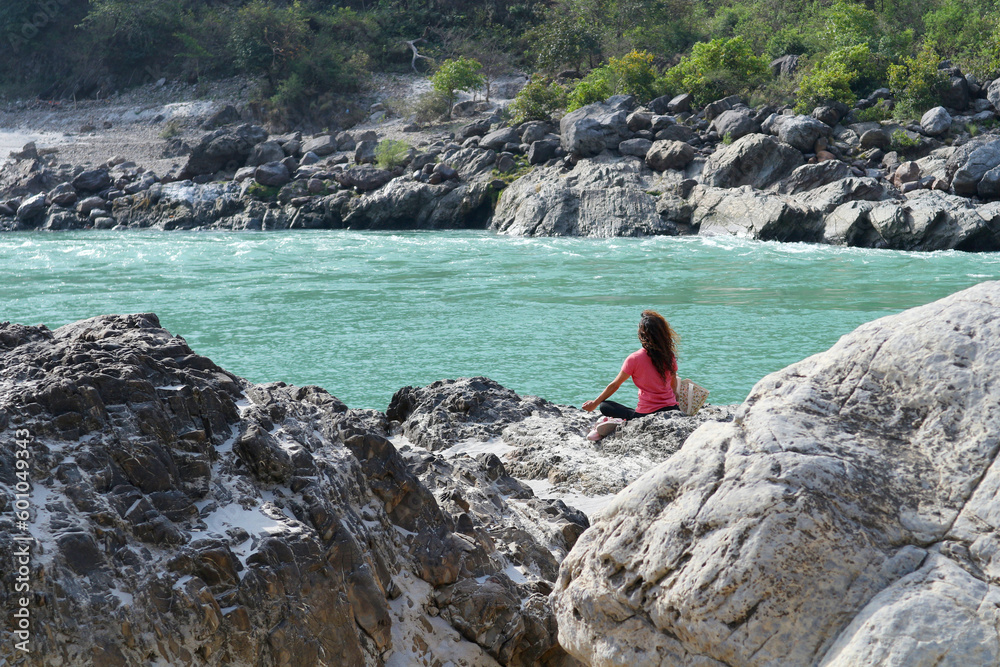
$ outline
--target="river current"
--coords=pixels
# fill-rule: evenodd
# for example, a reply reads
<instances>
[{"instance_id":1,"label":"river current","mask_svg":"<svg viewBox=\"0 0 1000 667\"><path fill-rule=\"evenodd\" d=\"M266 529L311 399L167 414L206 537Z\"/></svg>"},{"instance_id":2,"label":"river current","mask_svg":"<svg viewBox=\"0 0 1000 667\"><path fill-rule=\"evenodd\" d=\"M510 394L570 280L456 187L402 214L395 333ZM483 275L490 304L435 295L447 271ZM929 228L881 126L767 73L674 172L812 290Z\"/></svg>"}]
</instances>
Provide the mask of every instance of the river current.
<instances>
[{"instance_id":1,"label":"river current","mask_svg":"<svg viewBox=\"0 0 1000 667\"><path fill-rule=\"evenodd\" d=\"M624 357L639 347L635 330L642 309L658 309L680 334L679 372L711 390L710 403L739 403L762 376L828 348L859 324L934 300L983 281L1000 279L1000 254L914 253L699 237L630 239L518 238L479 232L104 232L0 234L0 320L53 327L105 313L156 312L167 329L228 370L256 382L275 381L322 386L354 408L385 409L395 389L446 378L486 375L519 392L574 406L595 397L616 374ZM635 405L635 388L627 382L615 399Z\"/></svg>"}]
</instances>

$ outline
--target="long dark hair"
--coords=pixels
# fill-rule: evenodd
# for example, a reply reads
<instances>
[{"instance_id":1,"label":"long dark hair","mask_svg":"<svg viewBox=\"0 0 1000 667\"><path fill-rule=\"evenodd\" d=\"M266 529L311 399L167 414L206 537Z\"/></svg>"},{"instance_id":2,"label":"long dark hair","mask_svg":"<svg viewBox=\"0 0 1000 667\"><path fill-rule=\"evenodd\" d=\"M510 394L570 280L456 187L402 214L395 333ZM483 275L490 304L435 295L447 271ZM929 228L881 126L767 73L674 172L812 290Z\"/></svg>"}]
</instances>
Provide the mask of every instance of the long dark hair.
<instances>
[{"instance_id":1,"label":"long dark hair","mask_svg":"<svg viewBox=\"0 0 1000 667\"><path fill-rule=\"evenodd\" d=\"M661 377L666 382L668 373L672 372L676 357L676 341L678 337L664 318L655 311L647 310L642 312L638 332L639 339Z\"/></svg>"}]
</instances>

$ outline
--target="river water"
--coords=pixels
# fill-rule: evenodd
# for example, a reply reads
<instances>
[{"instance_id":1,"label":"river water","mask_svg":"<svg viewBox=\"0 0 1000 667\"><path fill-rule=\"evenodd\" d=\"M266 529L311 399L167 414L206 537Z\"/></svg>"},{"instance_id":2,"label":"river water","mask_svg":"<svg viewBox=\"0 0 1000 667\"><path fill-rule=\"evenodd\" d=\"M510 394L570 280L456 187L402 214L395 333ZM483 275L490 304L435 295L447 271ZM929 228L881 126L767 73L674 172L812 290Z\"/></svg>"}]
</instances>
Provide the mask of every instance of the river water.
<instances>
[{"instance_id":1,"label":"river water","mask_svg":"<svg viewBox=\"0 0 1000 667\"><path fill-rule=\"evenodd\" d=\"M1000 254L918 253L755 242L730 238L531 239L472 232L421 232L387 233L346 231L208 233L207 232L84 232L0 234L0 320L55 326L106 313L156 312L167 329L228 370L256 382L273 381L321 385L352 407L385 409L395 389L445 378L486 375L519 392L574 406L595 397L615 375L624 357L638 347L636 331L640 311L649 307L663 313L680 335L680 373L710 389L712 404L741 402L760 377L827 348L862 323L931 301L986 280L1000 279ZM635 404L635 389L627 382L615 399Z\"/></svg>"}]
</instances>

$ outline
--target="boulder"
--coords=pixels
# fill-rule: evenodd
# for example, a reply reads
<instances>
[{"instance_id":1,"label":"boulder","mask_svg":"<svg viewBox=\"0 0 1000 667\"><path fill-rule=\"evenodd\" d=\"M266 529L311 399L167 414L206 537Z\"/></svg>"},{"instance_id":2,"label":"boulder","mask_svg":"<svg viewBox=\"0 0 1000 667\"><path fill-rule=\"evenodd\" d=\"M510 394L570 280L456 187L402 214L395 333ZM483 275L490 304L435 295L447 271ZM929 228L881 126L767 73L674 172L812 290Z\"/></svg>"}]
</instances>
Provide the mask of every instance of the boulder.
<instances>
[{"instance_id":1,"label":"boulder","mask_svg":"<svg viewBox=\"0 0 1000 667\"><path fill-rule=\"evenodd\" d=\"M515 181L502 192L490 228L500 233L527 236L587 236L602 237L676 234L676 225L662 218L657 210L655 199L646 192L652 187L645 177L650 173L643 164L631 158L600 156L590 159L581 159L570 173L562 174L559 166L537 168Z\"/></svg>"},{"instance_id":2,"label":"boulder","mask_svg":"<svg viewBox=\"0 0 1000 667\"><path fill-rule=\"evenodd\" d=\"M881 202L868 213L869 220L886 247L895 249L928 251L954 249L970 251L992 251L1000 248L1000 220L995 207L977 207L967 199L935 190L919 189L907 194L903 203L889 201Z\"/></svg>"},{"instance_id":3,"label":"boulder","mask_svg":"<svg viewBox=\"0 0 1000 667\"><path fill-rule=\"evenodd\" d=\"M354 158L355 165L374 164L376 161L376 149L379 143L378 139L365 139L358 142L355 149Z\"/></svg>"},{"instance_id":4,"label":"boulder","mask_svg":"<svg viewBox=\"0 0 1000 667\"><path fill-rule=\"evenodd\" d=\"M471 137L481 137L489 133L491 125L490 119L482 119L480 120L474 121L460 128L457 134L460 139L467 139Z\"/></svg>"},{"instance_id":5,"label":"boulder","mask_svg":"<svg viewBox=\"0 0 1000 667\"><path fill-rule=\"evenodd\" d=\"M251 167L256 167L271 162L279 162L285 158L285 152L282 147L278 142L272 140L261 143L254 147L246 162L246 166Z\"/></svg>"},{"instance_id":6,"label":"boulder","mask_svg":"<svg viewBox=\"0 0 1000 667\"><path fill-rule=\"evenodd\" d=\"M516 128L510 127L502 128L483 136L478 145L483 148L487 148L496 151L501 151L505 149L506 145L511 143L520 144L521 140Z\"/></svg>"},{"instance_id":7,"label":"boulder","mask_svg":"<svg viewBox=\"0 0 1000 667\"><path fill-rule=\"evenodd\" d=\"M923 132L930 136L939 136L946 133L950 129L952 122L952 118L942 105L929 110L923 114L920 121L920 125Z\"/></svg>"},{"instance_id":8,"label":"boulder","mask_svg":"<svg viewBox=\"0 0 1000 667\"><path fill-rule=\"evenodd\" d=\"M77 204L76 209L77 213L84 217L90 217L95 210L103 212L107 210L109 206L108 202L103 198L96 196L92 196L82 200Z\"/></svg>"},{"instance_id":9,"label":"boulder","mask_svg":"<svg viewBox=\"0 0 1000 667\"><path fill-rule=\"evenodd\" d=\"M606 103L596 103L585 106L566 115L560 120L560 131L562 146L567 153L581 157L596 155L607 149L615 150L622 141L631 137L627 125L627 112L620 107L622 100L612 103L613 98Z\"/></svg>"},{"instance_id":10,"label":"boulder","mask_svg":"<svg viewBox=\"0 0 1000 667\"><path fill-rule=\"evenodd\" d=\"M560 142L547 140L545 141L536 141L531 144L527 153L527 157L529 164L534 165L543 164L556 157L560 146Z\"/></svg>"},{"instance_id":11,"label":"boulder","mask_svg":"<svg viewBox=\"0 0 1000 667\"><path fill-rule=\"evenodd\" d=\"M796 168L791 174L774 185L773 189L779 193L788 194L795 194L811 190L846 178L851 175L851 169L846 163L836 160L829 160L820 163L803 165Z\"/></svg>"},{"instance_id":12,"label":"boulder","mask_svg":"<svg viewBox=\"0 0 1000 667\"><path fill-rule=\"evenodd\" d=\"M47 196L48 203L60 206L67 207L73 206L78 199L78 195L74 187L69 183L63 183L50 191Z\"/></svg>"},{"instance_id":13,"label":"boulder","mask_svg":"<svg viewBox=\"0 0 1000 667\"><path fill-rule=\"evenodd\" d=\"M770 68L774 77L791 77L797 70L799 59L799 55L784 55L773 60L769 64Z\"/></svg>"},{"instance_id":14,"label":"boulder","mask_svg":"<svg viewBox=\"0 0 1000 667\"><path fill-rule=\"evenodd\" d=\"M947 84L940 93L940 100L942 105L960 112L968 109L971 101L971 95L968 82L964 76L950 76Z\"/></svg>"},{"instance_id":15,"label":"boulder","mask_svg":"<svg viewBox=\"0 0 1000 667\"><path fill-rule=\"evenodd\" d=\"M520 133L520 143L529 145L537 141L546 139L552 128L549 123L542 121L530 121L519 126L518 130Z\"/></svg>"},{"instance_id":16,"label":"boulder","mask_svg":"<svg viewBox=\"0 0 1000 667\"><path fill-rule=\"evenodd\" d=\"M952 186L956 194L967 195L976 194L979 182L988 171L1000 165L1000 139L979 145L969 153L967 158L955 172L952 178Z\"/></svg>"},{"instance_id":17,"label":"boulder","mask_svg":"<svg viewBox=\"0 0 1000 667\"><path fill-rule=\"evenodd\" d=\"M347 132L341 132L336 135L337 145L337 150L348 152L356 150L357 142L362 139L355 138L355 136ZM366 139L370 139L372 137L366 137ZM377 135L375 138L377 141Z\"/></svg>"},{"instance_id":18,"label":"boulder","mask_svg":"<svg viewBox=\"0 0 1000 667\"><path fill-rule=\"evenodd\" d=\"M656 141L677 141L689 143L693 143L697 139L697 135L691 128L684 125L675 124L671 124L666 127L656 132L654 137Z\"/></svg>"},{"instance_id":19,"label":"boulder","mask_svg":"<svg viewBox=\"0 0 1000 667\"><path fill-rule=\"evenodd\" d=\"M692 193L690 200L696 205L692 217L692 224L702 236L730 235L755 239L788 242L816 242L821 238L823 229L823 217L821 211L785 196L757 191L748 186L732 188L717 188L698 186Z\"/></svg>"},{"instance_id":20,"label":"boulder","mask_svg":"<svg viewBox=\"0 0 1000 667\"><path fill-rule=\"evenodd\" d=\"M202 128L208 130L214 130L222 126L238 123L240 119L239 111L232 104L226 104L223 108L218 110L202 123Z\"/></svg>"},{"instance_id":21,"label":"boulder","mask_svg":"<svg viewBox=\"0 0 1000 667\"><path fill-rule=\"evenodd\" d=\"M289 171L286 166L279 161L275 161L262 165L258 166L254 172L254 180L262 186L279 188L287 184L291 181L291 176Z\"/></svg>"},{"instance_id":22,"label":"boulder","mask_svg":"<svg viewBox=\"0 0 1000 667\"><path fill-rule=\"evenodd\" d=\"M995 511L1000 478L994 435L1000 428L996 366L1000 357L1000 283L983 284L934 303L863 325L828 350L764 378L755 386L732 423L705 426L689 438L678 453L624 490L591 526L564 561L552 598L562 646L587 665L770 665L805 666L992 664L1000 659L994 614L983 611L991 604L1000 530Z\"/></svg>"},{"instance_id":23,"label":"boulder","mask_svg":"<svg viewBox=\"0 0 1000 667\"><path fill-rule=\"evenodd\" d=\"M860 136L860 145L863 150L875 149L886 150L891 146L892 142L891 138L888 133L880 129L870 129L863 132Z\"/></svg>"},{"instance_id":24,"label":"boulder","mask_svg":"<svg viewBox=\"0 0 1000 667\"><path fill-rule=\"evenodd\" d=\"M641 112L637 111L629 114L626 120L627 126L630 131L635 132L651 129L653 114L645 112Z\"/></svg>"},{"instance_id":25,"label":"boulder","mask_svg":"<svg viewBox=\"0 0 1000 667\"><path fill-rule=\"evenodd\" d=\"M749 134L716 152L710 156L702 173L702 181L707 185L722 188L730 188L749 184L755 188L765 188L788 176L804 162L800 152L788 145L763 134Z\"/></svg>"},{"instance_id":26,"label":"boulder","mask_svg":"<svg viewBox=\"0 0 1000 667\"><path fill-rule=\"evenodd\" d=\"M841 113L836 107L824 105L815 108L811 113L812 117L831 127L835 127L839 122L845 113Z\"/></svg>"},{"instance_id":27,"label":"boulder","mask_svg":"<svg viewBox=\"0 0 1000 667\"><path fill-rule=\"evenodd\" d=\"M303 153L307 153L311 152L320 157L324 157L332 154L340 150L337 138L330 135L321 135L310 138L304 142L301 149Z\"/></svg>"},{"instance_id":28,"label":"boulder","mask_svg":"<svg viewBox=\"0 0 1000 667\"><path fill-rule=\"evenodd\" d=\"M993 106L994 110L1000 111L1000 77L991 82L987 88L987 92L986 96L988 100Z\"/></svg>"},{"instance_id":29,"label":"boulder","mask_svg":"<svg viewBox=\"0 0 1000 667\"><path fill-rule=\"evenodd\" d=\"M86 193L93 193L108 189L112 185L112 180L107 169L101 168L100 169L88 170L81 173L73 179L72 183L74 188L79 192Z\"/></svg>"},{"instance_id":30,"label":"boulder","mask_svg":"<svg viewBox=\"0 0 1000 667\"><path fill-rule=\"evenodd\" d=\"M618 150L622 155L630 155L645 159L653 143L647 139L637 138L624 141L619 145Z\"/></svg>"},{"instance_id":31,"label":"boulder","mask_svg":"<svg viewBox=\"0 0 1000 667\"><path fill-rule=\"evenodd\" d=\"M34 222L40 219L46 210L46 195L42 193L27 198L22 201L16 211L16 218L23 223L27 223Z\"/></svg>"},{"instance_id":32,"label":"boulder","mask_svg":"<svg viewBox=\"0 0 1000 667\"><path fill-rule=\"evenodd\" d=\"M734 141L748 134L759 132L760 128L752 119L749 114L743 111L732 110L728 110L723 112L711 122L710 127L715 130L718 135L725 140Z\"/></svg>"},{"instance_id":33,"label":"boulder","mask_svg":"<svg viewBox=\"0 0 1000 667\"><path fill-rule=\"evenodd\" d=\"M658 140L650 146L645 156L646 163L652 170L663 171L670 169L680 170L687 166L693 159L696 151L688 144L680 141Z\"/></svg>"},{"instance_id":34,"label":"boulder","mask_svg":"<svg viewBox=\"0 0 1000 667\"><path fill-rule=\"evenodd\" d=\"M336 173L334 177L337 182L344 187L356 190L360 192L367 192L379 189L392 180L393 176L391 172L366 165Z\"/></svg>"},{"instance_id":35,"label":"boulder","mask_svg":"<svg viewBox=\"0 0 1000 667\"><path fill-rule=\"evenodd\" d=\"M734 109L737 106L742 104L742 100L739 96L734 95L712 102L705 106L703 113L706 120L711 121L720 115L725 111Z\"/></svg>"},{"instance_id":36,"label":"boulder","mask_svg":"<svg viewBox=\"0 0 1000 667\"><path fill-rule=\"evenodd\" d=\"M991 200L1000 199L1000 165L986 172L980 181L977 186L977 193L980 198L986 200Z\"/></svg>"},{"instance_id":37,"label":"boulder","mask_svg":"<svg viewBox=\"0 0 1000 667\"><path fill-rule=\"evenodd\" d=\"M223 128L203 136L199 142L192 150L184 167L179 176L180 180L189 179L199 175L211 175L221 170L234 171L244 165L254 146L266 140L269 134L260 127L245 124L234 128Z\"/></svg>"},{"instance_id":38,"label":"boulder","mask_svg":"<svg viewBox=\"0 0 1000 667\"><path fill-rule=\"evenodd\" d=\"M775 135L783 142L803 152L813 152L817 139L831 135L831 127L813 117L804 115L788 116L774 114L763 123L762 128L765 133Z\"/></svg>"}]
</instances>

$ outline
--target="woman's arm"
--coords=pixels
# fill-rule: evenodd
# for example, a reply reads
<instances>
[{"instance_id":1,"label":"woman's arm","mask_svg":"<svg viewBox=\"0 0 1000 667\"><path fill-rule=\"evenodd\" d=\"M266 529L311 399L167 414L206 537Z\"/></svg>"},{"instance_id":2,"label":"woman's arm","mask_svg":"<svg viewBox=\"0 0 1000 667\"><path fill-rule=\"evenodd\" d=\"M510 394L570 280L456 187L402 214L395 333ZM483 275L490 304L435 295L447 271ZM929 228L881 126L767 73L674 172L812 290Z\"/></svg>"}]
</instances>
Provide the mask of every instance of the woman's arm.
<instances>
[{"instance_id":1,"label":"woman's arm","mask_svg":"<svg viewBox=\"0 0 1000 667\"><path fill-rule=\"evenodd\" d=\"M588 401L583 404L582 409L586 411L592 411L598 407L600 403L612 396L630 376L623 369L605 389L598 398L592 401Z\"/></svg>"}]
</instances>

